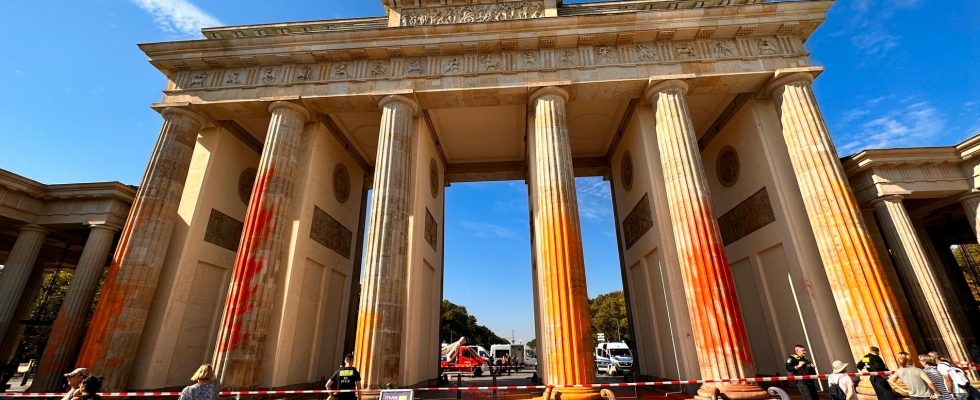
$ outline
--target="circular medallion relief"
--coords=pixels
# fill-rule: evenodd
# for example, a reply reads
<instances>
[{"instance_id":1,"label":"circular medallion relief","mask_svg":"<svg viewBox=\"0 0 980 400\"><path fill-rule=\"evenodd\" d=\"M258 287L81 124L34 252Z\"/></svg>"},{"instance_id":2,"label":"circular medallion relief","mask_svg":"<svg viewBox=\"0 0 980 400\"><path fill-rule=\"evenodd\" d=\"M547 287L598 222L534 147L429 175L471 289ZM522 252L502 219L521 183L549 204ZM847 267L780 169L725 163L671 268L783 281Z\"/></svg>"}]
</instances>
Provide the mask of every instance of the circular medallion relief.
<instances>
[{"instance_id":1,"label":"circular medallion relief","mask_svg":"<svg viewBox=\"0 0 980 400\"><path fill-rule=\"evenodd\" d=\"M257 173L256 168L248 168L241 172L238 183L238 192L240 199L244 204L248 205L253 188Z\"/></svg>"},{"instance_id":2,"label":"circular medallion relief","mask_svg":"<svg viewBox=\"0 0 980 400\"><path fill-rule=\"evenodd\" d=\"M349 173L344 164L340 163L335 166L332 177L334 195L338 202L345 203L349 197L351 188L350 185L350 178Z\"/></svg>"},{"instance_id":3,"label":"circular medallion relief","mask_svg":"<svg viewBox=\"0 0 980 400\"><path fill-rule=\"evenodd\" d=\"M740 169L740 162L737 154L734 148L730 146L725 146L720 152L716 164L716 174L721 184L727 187L733 186L738 180Z\"/></svg>"},{"instance_id":4,"label":"circular medallion relief","mask_svg":"<svg viewBox=\"0 0 980 400\"><path fill-rule=\"evenodd\" d=\"M435 159L430 159L429 169L430 189L432 197L435 198L439 195L439 173L437 165Z\"/></svg>"},{"instance_id":5,"label":"circular medallion relief","mask_svg":"<svg viewBox=\"0 0 980 400\"><path fill-rule=\"evenodd\" d=\"M631 155L627 150L624 155L621 161L621 178L624 189L628 191L632 188L634 170L633 172L633 164Z\"/></svg>"}]
</instances>

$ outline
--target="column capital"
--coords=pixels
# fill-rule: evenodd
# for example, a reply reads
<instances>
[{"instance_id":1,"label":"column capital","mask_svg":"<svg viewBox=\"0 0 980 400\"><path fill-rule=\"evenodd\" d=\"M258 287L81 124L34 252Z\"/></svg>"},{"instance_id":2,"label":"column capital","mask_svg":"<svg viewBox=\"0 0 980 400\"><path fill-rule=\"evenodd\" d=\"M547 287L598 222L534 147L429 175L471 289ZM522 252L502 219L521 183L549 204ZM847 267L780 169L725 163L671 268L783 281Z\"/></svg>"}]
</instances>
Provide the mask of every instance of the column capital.
<instances>
[{"instance_id":1,"label":"column capital","mask_svg":"<svg viewBox=\"0 0 980 400\"><path fill-rule=\"evenodd\" d=\"M289 101L274 101L269 105L268 109L271 114L281 109L287 109L299 113L305 122L310 120L311 116L310 112L306 108L299 104Z\"/></svg>"},{"instance_id":2,"label":"column capital","mask_svg":"<svg viewBox=\"0 0 980 400\"><path fill-rule=\"evenodd\" d=\"M21 232L31 231L46 234L50 232L50 230L39 225L33 224L26 224L18 227L18 231Z\"/></svg>"},{"instance_id":3,"label":"column capital","mask_svg":"<svg viewBox=\"0 0 980 400\"><path fill-rule=\"evenodd\" d=\"M888 201L891 202L900 202L906 197L899 194L891 194L887 195L880 196L871 200L868 204L874 205L879 203Z\"/></svg>"},{"instance_id":4,"label":"column capital","mask_svg":"<svg viewBox=\"0 0 980 400\"><path fill-rule=\"evenodd\" d=\"M808 85L811 85L815 78L814 74L810 72L793 72L783 75L777 73L773 80L768 84L765 92L771 97L775 97L776 92L783 87L787 85L800 83Z\"/></svg>"},{"instance_id":5,"label":"column capital","mask_svg":"<svg viewBox=\"0 0 980 400\"><path fill-rule=\"evenodd\" d=\"M661 92L672 91L678 91L684 94L688 93L689 85L685 80L673 79L669 80L650 83L643 93L643 98L653 103L653 96Z\"/></svg>"},{"instance_id":6,"label":"column capital","mask_svg":"<svg viewBox=\"0 0 980 400\"><path fill-rule=\"evenodd\" d=\"M106 230L110 231L114 233L120 231L121 227L117 226L117 225L104 222L90 222L85 224L87 226L92 230Z\"/></svg>"},{"instance_id":7,"label":"column capital","mask_svg":"<svg viewBox=\"0 0 980 400\"><path fill-rule=\"evenodd\" d=\"M166 107L159 110L160 114L166 118L169 117L182 117L190 120L200 127L206 126L207 118L203 115L186 107L169 106L171 107Z\"/></svg>"},{"instance_id":8,"label":"column capital","mask_svg":"<svg viewBox=\"0 0 980 400\"><path fill-rule=\"evenodd\" d=\"M417 102L413 99L409 97L402 95L388 95L379 100L379 108L384 108L387 104L394 103L400 103L406 105L411 108L413 117L417 115L421 112L421 108Z\"/></svg>"},{"instance_id":9,"label":"column capital","mask_svg":"<svg viewBox=\"0 0 980 400\"><path fill-rule=\"evenodd\" d=\"M977 198L980 198L980 192L975 191L971 191L960 195L956 197L956 201L960 202Z\"/></svg>"},{"instance_id":10,"label":"column capital","mask_svg":"<svg viewBox=\"0 0 980 400\"><path fill-rule=\"evenodd\" d=\"M551 96L556 96L561 98L567 102L569 98L569 93L564 89L560 87L556 86L548 86L542 87L536 89L530 93L528 98L529 104L533 107L535 102L540 99Z\"/></svg>"}]
</instances>

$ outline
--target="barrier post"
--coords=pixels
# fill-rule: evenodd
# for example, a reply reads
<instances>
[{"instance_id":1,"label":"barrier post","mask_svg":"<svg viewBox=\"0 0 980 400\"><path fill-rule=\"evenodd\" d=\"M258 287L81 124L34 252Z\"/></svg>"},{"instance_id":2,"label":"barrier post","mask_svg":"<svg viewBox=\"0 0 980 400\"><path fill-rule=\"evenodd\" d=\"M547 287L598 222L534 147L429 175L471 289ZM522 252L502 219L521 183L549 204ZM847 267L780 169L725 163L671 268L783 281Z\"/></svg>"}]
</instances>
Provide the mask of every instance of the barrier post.
<instances>
[{"instance_id":1,"label":"barrier post","mask_svg":"<svg viewBox=\"0 0 980 400\"><path fill-rule=\"evenodd\" d=\"M456 398L457 400L461 400L462 395L461 397L462 390L458 388L461 388L462 372L460 371L458 372L457 373L457 383Z\"/></svg>"},{"instance_id":2,"label":"barrier post","mask_svg":"<svg viewBox=\"0 0 980 400\"><path fill-rule=\"evenodd\" d=\"M491 374L493 391L492 389L492 396L494 400L498 399L497 398L497 388L496 390L497 383L496 374L495 376L492 372Z\"/></svg>"}]
</instances>

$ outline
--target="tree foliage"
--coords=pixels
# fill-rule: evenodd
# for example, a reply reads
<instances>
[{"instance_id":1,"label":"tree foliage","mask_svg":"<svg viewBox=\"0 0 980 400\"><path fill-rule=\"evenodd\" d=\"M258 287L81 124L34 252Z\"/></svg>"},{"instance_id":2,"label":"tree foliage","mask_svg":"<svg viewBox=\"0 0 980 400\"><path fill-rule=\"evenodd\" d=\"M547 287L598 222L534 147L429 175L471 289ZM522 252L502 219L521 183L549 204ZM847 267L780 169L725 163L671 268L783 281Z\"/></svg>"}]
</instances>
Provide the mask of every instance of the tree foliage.
<instances>
[{"instance_id":1,"label":"tree foliage","mask_svg":"<svg viewBox=\"0 0 980 400\"><path fill-rule=\"evenodd\" d=\"M43 278L41 292L27 315L28 323L25 328L14 358L20 362L40 358L51 330L51 326L57 316L58 312L67 292L68 285L73 275L73 271L67 270L57 270L45 274Z\"/></svg>"},{"instance_id":2,"label":"tree foliage","mask_svg":"<svg viewBox=\"0 0 980 400\"><path fill-rule=\"evenodd\" d=\"M449 343L456 341L461 337L466 337L468 344L481 345L488 348L493 344L507 344L509 341L499 336L485 326L477 324L477 318L469 314L465 307L453 303L447 300L442 300L441 325L440 336L442 341Z\"/></svg>"},{"instance_id":3,"label":"tree foliage","mask_svg":"<svg viewBox=\"0 0 980 400\"><path fill-rule=\"evenodd\" d=\"M595 298L589 300L589 305L593 339L597 341L597 333L605 333L606 340L623 341L631 342L629 324L625 303L624 293L621 290L599 295Z\"/></svg>"}]
</instances>

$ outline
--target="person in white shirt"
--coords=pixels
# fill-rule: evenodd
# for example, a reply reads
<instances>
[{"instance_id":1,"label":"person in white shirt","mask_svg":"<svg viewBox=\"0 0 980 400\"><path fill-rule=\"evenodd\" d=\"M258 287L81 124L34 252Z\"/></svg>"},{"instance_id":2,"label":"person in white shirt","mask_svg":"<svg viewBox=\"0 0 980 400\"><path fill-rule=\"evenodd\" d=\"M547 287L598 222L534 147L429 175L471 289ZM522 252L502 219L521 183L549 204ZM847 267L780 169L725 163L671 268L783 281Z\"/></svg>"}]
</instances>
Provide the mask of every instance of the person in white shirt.
<instances>
[{"instance_id":1,"label":"person in white shirt","mask_svg":"<svg viewBox=\"0 0 980 400\"><path fill-rule=\"evenodd\" d=\"M847 368L848 364L836 359L832 364L832 373L827 377L829 387L838 386L845 395L844 399L849 400L857 400L857 397L854 382L848 374L844 372Z\"/></svg>"}]
</instances>

